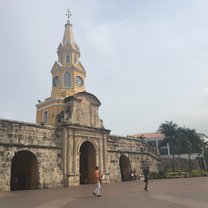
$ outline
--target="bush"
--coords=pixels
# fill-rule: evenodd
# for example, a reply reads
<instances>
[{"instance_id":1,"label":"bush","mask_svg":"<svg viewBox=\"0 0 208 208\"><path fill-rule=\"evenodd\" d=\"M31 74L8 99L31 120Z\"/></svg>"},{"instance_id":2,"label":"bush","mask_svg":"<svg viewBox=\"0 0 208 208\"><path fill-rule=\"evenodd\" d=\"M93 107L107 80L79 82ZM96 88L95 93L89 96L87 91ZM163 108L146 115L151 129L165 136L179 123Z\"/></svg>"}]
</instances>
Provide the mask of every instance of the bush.
<instances>
[{"instance_id":1,"label":"bush","mask_svg":"<svg viewBox=\"0 0 208 208\"><path fill-rule=\"evenodd\" d=\"M151 172L150 174L150 178L153 179L162 179L163 177L164 176L160 173L155 172Z\"/></svg>"},{"instance_id":2,"label":"bush","mask_svg":"<svg viewBox=\"0 0 208 208\"><path fill-rule=\"evenodd\" d=\"M164 179L181 178L198 177L204 176L204 177L208 176L208 171L197 170L193 170L189 172L184 170L176 170L174 175L173 171L169 170L165 170L167 171L156 173L158 172L151 172L150 174L150 178L153 179Z\"/></svg>"}]
</instances>

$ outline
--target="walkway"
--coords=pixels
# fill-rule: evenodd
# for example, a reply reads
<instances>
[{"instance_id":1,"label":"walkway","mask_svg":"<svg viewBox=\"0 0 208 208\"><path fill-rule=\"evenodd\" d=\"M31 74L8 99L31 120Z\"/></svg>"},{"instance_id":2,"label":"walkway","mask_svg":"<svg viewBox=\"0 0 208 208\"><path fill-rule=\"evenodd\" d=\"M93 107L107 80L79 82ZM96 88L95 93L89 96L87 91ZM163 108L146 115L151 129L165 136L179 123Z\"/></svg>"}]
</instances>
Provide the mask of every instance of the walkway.
<instances>
[{"instance_id":1,"label":"walkway","mask_svg":"<svg viewBox=\"0 0 208 208\"><path fill-rule=\"evenodd\" d=\"M142 181L120 182L119 183L103 184L102 193L102 197L96 199L92 194L92 192L95 187L94 185L85 185L77 187L63 188L41 190L19 191L8 193L0 193L0 208L75 208L118 208L136 208L140 207L145 208L208 208L208 177L204 177L200 178L155 180L150 182L148 192L144 192L143 188L144 184Z\"/></svg>"}]
</instances>

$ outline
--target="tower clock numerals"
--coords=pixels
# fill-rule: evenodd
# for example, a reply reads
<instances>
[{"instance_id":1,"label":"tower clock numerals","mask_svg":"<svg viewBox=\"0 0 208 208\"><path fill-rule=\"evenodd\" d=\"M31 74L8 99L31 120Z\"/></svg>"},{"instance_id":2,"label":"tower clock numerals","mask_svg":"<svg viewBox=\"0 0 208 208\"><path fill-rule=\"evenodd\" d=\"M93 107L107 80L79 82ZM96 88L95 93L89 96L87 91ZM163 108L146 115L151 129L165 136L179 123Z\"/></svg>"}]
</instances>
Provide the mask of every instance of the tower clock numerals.
<instances>
[{"instance_id":1,"label":"tower clock numerals","mask_svg":"<svg viewBox=\"0 0 208 208\"><path fill-rule=\"evenodd\" d=\"M59 77L57 76L55 76L53 80L53 85L54 87L58 86L59 82Z\"/></svg>"},{"instance_id":2,"label":"tower clock numerals","mask_svg":"<svg viewBox=\"0 0 208 208\"><path fill-rule=\"evenodd\" d=\"M76 76L75 81L76 85L78 86L82 86L84 82L83 83L83 79L79 76Z\"/></svg>"}]
</instances>

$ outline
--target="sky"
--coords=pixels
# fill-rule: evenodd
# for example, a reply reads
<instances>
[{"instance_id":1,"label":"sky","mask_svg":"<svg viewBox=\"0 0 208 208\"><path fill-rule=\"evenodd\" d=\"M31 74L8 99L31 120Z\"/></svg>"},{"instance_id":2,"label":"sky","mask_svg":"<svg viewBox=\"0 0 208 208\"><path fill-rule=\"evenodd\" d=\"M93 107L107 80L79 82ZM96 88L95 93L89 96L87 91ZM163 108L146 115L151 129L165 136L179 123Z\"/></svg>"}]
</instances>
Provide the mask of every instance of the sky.
<instances>
[{"instance_id":1,"label":"sky","mask_svg":"<svg viewBox=\"0 0 208 208\"><path fill-rule=\"evenodd\" d=\"M161 124L167 121L172 121L180 126L194 129L200 133L208 134L208 0L104 0L6 0L0 0L0 79L0 118L35 123L37 100L43 100L51 96L52 82L51 69L57 58L56 50L63 37L65 24L67 20L65 9L69 8L72 14L71 19L75 40L81 51L81 62L86 70L87 76L85 85L88 92L93 94L101 101L100 116L104 123L105 128L110 129L112 134L124 136L140 133L156 132Z\"/></svg>"}]
</instances>

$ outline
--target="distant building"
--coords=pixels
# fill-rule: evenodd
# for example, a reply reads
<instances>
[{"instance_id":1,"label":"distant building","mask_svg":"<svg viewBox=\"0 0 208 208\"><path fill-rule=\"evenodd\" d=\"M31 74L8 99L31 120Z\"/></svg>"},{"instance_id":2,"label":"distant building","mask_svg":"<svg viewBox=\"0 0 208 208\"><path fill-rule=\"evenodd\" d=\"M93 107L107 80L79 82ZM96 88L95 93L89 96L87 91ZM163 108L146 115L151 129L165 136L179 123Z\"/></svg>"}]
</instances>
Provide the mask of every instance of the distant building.
<instances>
[{"instance_id":1,"label":"distant building","mask_svg":"<svg viewBox=\"0 0 208 208\"><path fill-rule=\"evenodd\" d=\"M166 144L161 145L162 142L165 137L164 135L158 132L154 132L152 133L142 133L138 134L130 135L130 137L143 139L144 141L156 149L160 154L161 155L170 155L170 147L168 143Z\"/></svg>"},{"instance_id":2,"label":"distant building","mask_svg":"<svg viewBox=\"0 0 208 208\"><path fill-rule=\"evenodd\" d=\"M135 138L138 138L142 140L150 145L158 151L162 157L169 157L171 154L170 146L169 143L165 144L162 144L162 142L165 137L164 135L159 132L155 132L151 133L143 133L131 135L128 136ZM206 134L199 133L198 134L203 141L208 142L208 136L204 135ZM188 154L186 153L181 153L183 154L179 154L178 157L184 158L188 158ZM199 156L198 155L196 152L195 153L194 151L191 155L191 158L194 159Z\"/></svg>"}]
</instances>

